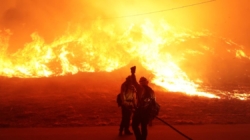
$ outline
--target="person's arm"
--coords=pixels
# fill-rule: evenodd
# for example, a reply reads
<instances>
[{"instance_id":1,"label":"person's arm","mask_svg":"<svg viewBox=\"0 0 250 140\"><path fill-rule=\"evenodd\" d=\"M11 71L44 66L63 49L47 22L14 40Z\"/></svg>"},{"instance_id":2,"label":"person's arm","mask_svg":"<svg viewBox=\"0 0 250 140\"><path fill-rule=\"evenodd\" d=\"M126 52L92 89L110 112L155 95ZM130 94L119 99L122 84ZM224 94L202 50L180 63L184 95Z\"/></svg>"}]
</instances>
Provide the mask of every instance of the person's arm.
<instances>
[{"instance_id":1,"label":"person's arm","mask_svg":"<svg viewBox=\"0 0 250 140\"><path fill-rule=\"evenodd\" d=\"M136 66L134 66L130 68L131 70L131 72L132 82L138 92L140 90L140 88L139 90L140 86L136 79L136 75L135 74L136 70Z\"/></svg>"},{"instance_id":2,"label":"person's arm","mask_svg":"<svg viewBox=\"0 0 250 140\"><path fill-rule=\"evenodd\" d=\"M152 90L152 93L151 98L155 100L156 100L155 92Z\"/></svg>"},{"instance_id":3,"label":"person's arm","mask_svg":"<svg viewBox=\"0 0 250 140\"><path fill-rule=\"evenodd\" d=\"M137 96L136 91L137 93L136 89L134 89L133 100L133 105L136 110L137 107Z\"/></svg>"},{"instance_id":4,"label":"person's arm","mask_svg":"<svg viewBox=\"0 0 250 140\"><path fill-rule=\"evenodd\" d=\"M126 105L125 104L125 87L123 83L121 86L121 93L120 91L121 95L120 97L122 102L122 106Z\"/></svg>"},{"instance_id":5,"label":"person's arm","mask_svg":"<svg viewBox=\"0 0 250 140\"><path fill-rule=\"evenodd\" d=\"M156 102L155 92L152 90L151 93L151 98L154 105Z\"/></svg>"}]
</instances>

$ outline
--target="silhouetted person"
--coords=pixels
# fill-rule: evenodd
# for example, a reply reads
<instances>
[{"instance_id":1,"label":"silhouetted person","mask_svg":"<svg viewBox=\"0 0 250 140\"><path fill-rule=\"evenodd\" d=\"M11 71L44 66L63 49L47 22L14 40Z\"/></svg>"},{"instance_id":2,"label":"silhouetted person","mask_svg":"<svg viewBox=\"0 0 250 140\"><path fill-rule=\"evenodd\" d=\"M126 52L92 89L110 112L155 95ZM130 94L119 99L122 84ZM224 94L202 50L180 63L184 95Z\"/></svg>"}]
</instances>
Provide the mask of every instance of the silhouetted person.
<instances>
[{"instance_id":1,"label":"silhouetted person","mask_svg":"<svg viewBox=\"0 0 250 140\"><path fill-rule=\"evenodd\" d=\"M149 109L148 109L151 103L156 101L155 100L154 92L148 85L148 81L145 77L141 77L139 81L140 84L137 83L135 73L135 67L132 67L131 70L133 82L137 91L136 95L137 101L137 107L135 110L132 120L132 126L136 139L137 140L146 140L147 138L148 131L147 130L147 126L150 121L150 114Z\"/></svg>"},{"instance_id":2,"label":"silhouetted person","mask_svg":"<svg viewBox=\"0 0 250 140\"><path fill-rule=\"evenodd\" d=\"M132 79L131 76L129 76L125 79L127 80L121 85L121 95L120 97L122 101L121 107L122 115L122 119L120 125L119 134L120 136L123 134L123 130L125 135L132 135L133 133L129 131L130 122L132 115L133 112L135 107L135 96L136 92L135 88L132 83Z\"/></svg>"}]
</instances>

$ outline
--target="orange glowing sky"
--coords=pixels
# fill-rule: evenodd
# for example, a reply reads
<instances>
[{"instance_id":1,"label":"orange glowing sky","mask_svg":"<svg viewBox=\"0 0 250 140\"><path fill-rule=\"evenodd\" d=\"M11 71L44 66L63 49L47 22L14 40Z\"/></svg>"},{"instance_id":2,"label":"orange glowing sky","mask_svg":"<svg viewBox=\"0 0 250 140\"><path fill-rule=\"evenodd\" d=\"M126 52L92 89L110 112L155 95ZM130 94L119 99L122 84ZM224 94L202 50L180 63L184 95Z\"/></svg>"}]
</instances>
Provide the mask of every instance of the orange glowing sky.
<instances>
[{"instance_id":1,"label":"orange glowing sky","mask_svg":"<svg viewBox=\"0 0 250 140\"><path fill-rule=\"evenodd\" d=\"M13 35L10 39L9 51L16 51L17 48L23 47L23 44L31 40L30 34L35 31L39 33L47 42L51 41L65 31L70 26L74 26L74 23L80 23L84 26L88 27L92 21L99 17L107 20L105 22L119 23L121 26L126 23L140 21L145 18L156 19L165 18L170 24L192 29L207 29L217 34L226 38L229 38L245 46L250 46L249 38L250 34L250 5L248 0L233 1L223 0L218 0L199 5L157 13L117 19L113 17L120 17L129 15L133 15L174 8L206 1L198 0L174 1L166 1L160 0L156 1L150 0L122 0L118 1L108 0L95 0L91 1L83 0L74 0L70 1L66 0L54 0L50 1L44 0L45 1L37 0L1 0L0 11L0 29L10 29Z\"/></svg>"}]
</instances>

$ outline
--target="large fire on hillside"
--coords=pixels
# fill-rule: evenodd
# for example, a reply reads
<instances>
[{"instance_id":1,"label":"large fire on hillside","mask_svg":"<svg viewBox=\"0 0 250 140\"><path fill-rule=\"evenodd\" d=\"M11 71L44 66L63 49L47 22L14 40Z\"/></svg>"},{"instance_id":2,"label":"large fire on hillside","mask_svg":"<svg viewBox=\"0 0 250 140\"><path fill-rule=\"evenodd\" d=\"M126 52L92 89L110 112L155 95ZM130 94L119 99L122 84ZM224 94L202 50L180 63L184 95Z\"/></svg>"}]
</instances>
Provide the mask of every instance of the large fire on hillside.
<instances>
[{"instance_id":1,"label":"large fire on hillside","mask_svg":"<svg viewBox=\"0 0 250 140\"><path fill-rule=\"evenodd\" d=\"M238 92L238 89L245 89L249 84L250 74L250 70L248 66L250 63L250 54L243 45L238 44L232 40L222 37L218 37L208 30L198 31L174 26L168 23L168 20L164 18L153 19L149 18L140 19L140 21L134 21L124 22L128 19L120 20L110 20L104 17L97 17L99 18L89 20L87 24L79 23L69 23L66 31L49 41L46 40L47 37L39 34L39 32L34 31L30 34L31 40L25 43L14 52L10 52L11 39L15 32L7 28L0 29L0 75L6 77L33 78L62 76L84 72L90 73L101 72L111 72L134 62L141 65L150 73L150 82L169 91L186 93L192 95L203 96L211 98L221 98L222 91L215 88L220 87L231 86L234 93L231 93L233 98L248 99L249 97L247 90Z\"/></svg>"}]
</instances>

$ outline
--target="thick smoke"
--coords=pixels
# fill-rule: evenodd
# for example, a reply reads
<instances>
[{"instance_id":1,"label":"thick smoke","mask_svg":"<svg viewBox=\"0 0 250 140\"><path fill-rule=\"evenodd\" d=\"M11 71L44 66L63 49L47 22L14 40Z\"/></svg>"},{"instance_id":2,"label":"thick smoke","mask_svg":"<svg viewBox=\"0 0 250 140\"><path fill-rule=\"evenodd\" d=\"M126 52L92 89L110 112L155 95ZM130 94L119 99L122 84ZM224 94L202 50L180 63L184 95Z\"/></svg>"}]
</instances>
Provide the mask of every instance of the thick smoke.
<instances>
[{"instance_id":1,"label":"thick smoke","mask_svg":"<svg viewBox=\"0 0 250 140\"><path fill-rule=\"evenodd\" d=\"M165 1L161 0L156 2L151 0L142 1L128 0L117 1L109 0L94 0L92 1L86 0L12 0L1 0L0 13L0 30L6 29L10 29L13 34L10 39L10 43L9 50L15 50L31 40L30 35L31 33L36 32L44 38L48 42L61 35L71 26L75 26L75 22L84 26L90 25L96 18L108 19L118 17L129 15L133 15L166 9L174 8L201 2L197 0L187 1ZM230 38L235 41L246 46L250 46L248 38L250 30L249 27L250 22L249 5L247 0L243 0L241 1L216 1L205 4L183 8L136 17L124 18L120 18L110 21L113 22L118 22L121 24L125 22L123 21L132 22L146 18L166 18L168 22L185 27L196 28L205 28L218 33L227 38Z\"/></svg>"},{"instance_id":2,"label":"thick smoke","mask_svg":"<svg viewBox=\"0 0 250 140\"><path fill-rule=\"evenodd\" d=\"M16 1L8 1L1 5L6 6L1 9L4 9L1 14L0 29L10 29L13 35L10 40L10 50L15 50L18 48L22 47L23 44L29 42L31 38L30 39L30 34L36 32L42 36L48 41L52 41L56 37L63 33L67 28L69 23L77 22L80 18L88 17L92 14L87 12L91 6L89 3L81 3L77 1L73 1L61 0L46 1L40 0L18 0Z\"/></svg>"},{"instance_id":3,"label":"thick smoke","mask_svg":"<svg viewBox=\"0 0 250 140\"><path fill-rule=\"evenodd\" d=\"M14 49L19 48L25 43L30 41L30 36L33 32L37 32L41 36L47 41L52 41L56 37L63 35L66 30L72 26L79 24L84 27L90 25L95 20L99 18L104 19L112 18L117 17L122 14L131 14L136 11L130 9L131 5L137 4L131 0L130 2L126 1L114 2L116 1L108 0L103 1L101 0L90 1L88 0L51 0L53 1L45 0L9 0L7 1L1 1L0 12L0 30L10 29L13 34L10 41L10 49ZM127 13L122 11L131 11L131 13L127 12Z\"/></svg>"}]
</instances>

